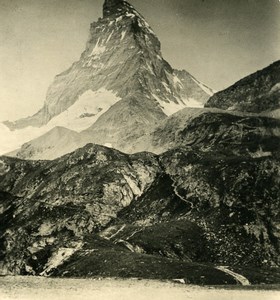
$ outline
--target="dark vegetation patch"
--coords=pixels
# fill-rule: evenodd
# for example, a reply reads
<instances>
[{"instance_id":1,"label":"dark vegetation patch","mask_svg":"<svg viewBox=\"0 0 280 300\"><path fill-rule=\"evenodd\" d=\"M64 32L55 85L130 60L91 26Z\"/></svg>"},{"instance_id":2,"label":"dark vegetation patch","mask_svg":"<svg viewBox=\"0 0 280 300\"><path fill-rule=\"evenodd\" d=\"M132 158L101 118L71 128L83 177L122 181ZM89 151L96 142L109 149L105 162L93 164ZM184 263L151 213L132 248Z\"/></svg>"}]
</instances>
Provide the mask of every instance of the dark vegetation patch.
<instances>
[{"instance_id":1,"label":"dark vegetation patch","mask_svg":"<svg viewBox=\"0 0 280 300\"><path fill-rule=\"evenodd\" d=\"M194 263L181 261L158 256L133 253L117 245L113 245L104 241L101 248L97 240L91 242L91 249L83 249L72 256L70 260L53 273L52 276L73 277L109 277L132 278L159 279L185 279L185 282L191 284L209 285L224 284L237 284L235 280L230 276L210 266Z\"/></svg>"}]
</instances>

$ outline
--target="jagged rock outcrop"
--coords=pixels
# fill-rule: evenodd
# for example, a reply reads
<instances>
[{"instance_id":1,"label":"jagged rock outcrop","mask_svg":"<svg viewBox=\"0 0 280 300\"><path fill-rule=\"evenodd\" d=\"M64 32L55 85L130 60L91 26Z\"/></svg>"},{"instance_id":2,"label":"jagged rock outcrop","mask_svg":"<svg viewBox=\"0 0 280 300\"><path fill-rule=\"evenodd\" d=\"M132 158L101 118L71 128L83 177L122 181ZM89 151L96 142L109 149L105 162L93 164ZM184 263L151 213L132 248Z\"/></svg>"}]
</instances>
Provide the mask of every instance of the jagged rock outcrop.
<instances>
[{"instance_id":1,"label":"jagged rock outcrop","mask_svg":"<svg viewBox=\"0 0 280 300\"><path fill-rule=\"evenodd\" d=\"M177 192L190 208L186 213L192 220L199 223L205 229L207 238L211 243L209 250L215 262L222 264L265 265L269 262L273 265L279 265L279 239L279 201L280 191L278 187L279 178L279 152L270 157L253 157L247 156L237 157L215 151L211 153L192 151L183 148L169 152L162 156L167 173L173 178Z\"/></svg>"},{"instance_id":2,"label":"jagged rock outcrop","mask_svg":"<svg viewBox=\"0 0 280 300\"><path fill-rule=\"evenodd\" d=\"M129 5L126 1L120 0L105 0L103 7L103 17L105 18L115 14L120 14L124 12L129 6Z\"/></svg>"},{"instance_id":3,"label":"jagged rock outcrop","mask_svg":"<svg viewBox=\"0 0 280 300\"><path fill-rule=\"evenodd\" d=\"M244 78L228 88L222 91L217 93L209 99L205 106L207 107L218 108L226 110L234 110L246 112L255 112L253 113L270 112L280 109L280 61L277 61L266 68Z\"/></svg>"},{"instance_id":4,"label":"jagged rock outcrop","mask_svg":"<svg viewBox=\"0 0 280 300\"><path fill-rule=\"evenodd\" d=\"M231 157L215 152L211 154L202 152L192 151L186 148L181 148L166 153L160 158L165 170L165 175L160 175L145 194L118 213L118 218L101 235L106 237L112 236L113 242L123 244L124 240L133 249L139 249L143 252L171 257L178 257L185 260L206 261L218 264L251 266L272 264L279 265L279 200L280 192L278 187L279 177L279 158L267 157L258 158L244 157ZM188 239L182 239L178 233L178 220L184 223L182 234L187 235Z\"/></svg>"},{"instance_id":5,"label":"jagged rock outcrop","mask_svg":"<svg viewBox=\"0 0 280 300\"><path fill-rule=\"evenodd\" d=\"M1 160L3 167L0 182L0 190L20 198L19 202L14 203L17 209L13 213L14 217L12 226L5 232L6 258L11 271L19 273L28 268L27 260L32 260L32 256L40 255L41 251L58 250L59 246L73 248L75 243L82 240L83 235L92 233L105 225L124 207L129 205L131 201L141 195L149 186L160 169L158 159L152 154L135 155L130 157L115 150L99 146L89 145L84 148L54 161L29 161L17 160L4 157Z\"/></svg>"},{"instance_id":6,"label":"jagged rock outcrop","mask_svg":"<svg viewBox=\"0 0 280 300\"><path fill-rule=\"evenodd\" d=\"M194 269L202 276L209 275L206 270L204 264L212 263L218 265L242 266L240 269L275 266L279 266L279 188L280 169L279 152L274 152L272 156L254 157L245 152L241 155L229 155L218 149L206 151L184 147L169 151L159 157L153 154L143 153L128 155L105 147L94 145L88 145L83 148L53 161L27 161L5 157L1 158L0 190L10 195L3 210L5 220L9 219L8 228L2 228L2 264L4 269L17 274L32 274L68 276L141 276L151 278L169 278L168 271L174 267L170 274L187 275L192 279ZM144 266L151 265L145 269L150 271L150 275L140 266L143 262ZM108 269L103 262L107 260L112 263ZM113 263L113 257L118 257L119 263ZM189 281L193 283L202 281L197 278ZM231 282L224 278L219 283ZM8 213L9 202L13 204ZM178 267L185 266L184 271ZM181 234L188 239L183 239Z\"/></svg>"}]
</instances>

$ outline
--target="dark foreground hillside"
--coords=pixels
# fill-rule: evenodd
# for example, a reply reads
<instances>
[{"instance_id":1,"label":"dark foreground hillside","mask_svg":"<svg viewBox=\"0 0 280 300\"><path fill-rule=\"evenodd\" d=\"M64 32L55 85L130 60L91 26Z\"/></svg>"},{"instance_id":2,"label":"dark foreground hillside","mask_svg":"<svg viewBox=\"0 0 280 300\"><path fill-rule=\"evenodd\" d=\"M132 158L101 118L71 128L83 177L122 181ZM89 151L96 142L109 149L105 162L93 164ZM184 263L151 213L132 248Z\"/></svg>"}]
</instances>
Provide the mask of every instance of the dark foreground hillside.
<instances>
[{"instance_id":1,"label":"dark foreground hillside","mask_svg":"<svg viewBox=\"0 0 280 300\"><path fill-rule=\"evenodd\" d=\"M53 161L27 161L5 157L1 158L0 182L1 198L1 264L3 273L77 277L92 276L135 277L165 279L184 278L185 282L201 284L232 284L241 282L216 267L225 265L255 283L279 283L279 203L280 159L277 151L257 157L248 153L227 155L218 149L204 151L186 146L169 151L160 156L144 152L132 155L124 154L116 150L90 144L72 153Z\"/></svg>"}]
</instances>

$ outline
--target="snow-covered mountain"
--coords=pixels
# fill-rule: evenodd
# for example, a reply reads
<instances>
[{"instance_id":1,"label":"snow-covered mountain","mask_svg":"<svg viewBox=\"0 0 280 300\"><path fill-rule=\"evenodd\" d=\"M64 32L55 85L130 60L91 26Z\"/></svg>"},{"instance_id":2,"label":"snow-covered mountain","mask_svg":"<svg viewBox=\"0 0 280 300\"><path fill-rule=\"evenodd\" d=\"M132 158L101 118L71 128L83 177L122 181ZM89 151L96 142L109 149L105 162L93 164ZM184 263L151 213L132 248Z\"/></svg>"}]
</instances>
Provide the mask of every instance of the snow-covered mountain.
<instances>
[{"instance_id":1,"label":"snow-covered mountain","mask_svg":"<svg viewBox=\"0 0 280 300\"><path fill-rule=\"evenodd\" d=\"M93 133L91 141L95 141L95 131L102 132L102 139L99 134L98 142L102 144L107 143L115 144L111 137L116 140L127 135L141 135L146 128L155 125L159 121L185 107L202 107L213 93L213 91L201 83L187 72L174 70L162 57L160 42L152 29L142 16L127 1L115 0L106 0L104 4L103 17L91 24L89 39L79 61L75 62L69 69L58 75L48 89L45 103L42 109L32 116L12 122L8 121L1 125L1 153L16 149L24 143L45 133L58 126L62 126L79 132L88 129L86 136L91 132Z\"/></svg>"}]
</instances>

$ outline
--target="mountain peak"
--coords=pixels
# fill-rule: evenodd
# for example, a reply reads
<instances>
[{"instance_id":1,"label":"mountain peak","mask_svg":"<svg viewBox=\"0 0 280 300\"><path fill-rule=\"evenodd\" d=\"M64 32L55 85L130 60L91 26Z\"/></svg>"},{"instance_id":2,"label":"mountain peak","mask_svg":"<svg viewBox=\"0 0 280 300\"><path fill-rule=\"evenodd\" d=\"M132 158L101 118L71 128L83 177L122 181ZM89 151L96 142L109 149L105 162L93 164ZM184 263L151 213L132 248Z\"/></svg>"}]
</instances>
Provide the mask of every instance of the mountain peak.
<instances>
[{"instance_id":1,"label":"mountain peak","mask_svg":"<svg viewBox=\"0 0 280 300\"><path fill-rule=\"evenodd\" d=\"M44 134L57 125L80 132L90 130L90 134L86 134L87 141L102 144L107 144L122 150L127 140L143 135L143 131L148 131L160 121L170 115L185 107L202 107L209 98L209 92L202 84L188 73L175 71L162 56L160 41L144 17L131 5L127 2L122 0L105 0L104 5L104 17L91 24L89 37L84 51L79 60L73 63L71 67L56 77L48 89L44 106L39 112L32 116L12 122L4 122L5 126L14 131L11 135L12 140L17 142L15 149L33 138L24 137L18 146L19 140L17 130L33 127L40 127L40 133Z\"/></svg>"},{"instance_id":2,"label":"mountain peak","mask_svg":"<svg viewBox=\"0 0 280 300\"><path fill-rule=\"evenodd\" d=\"M123 11L124 8L129 5L126 1L120 0L105 0L103 7L103 14L104 18L116 13Z\"/></svg>"}]
</instances>

